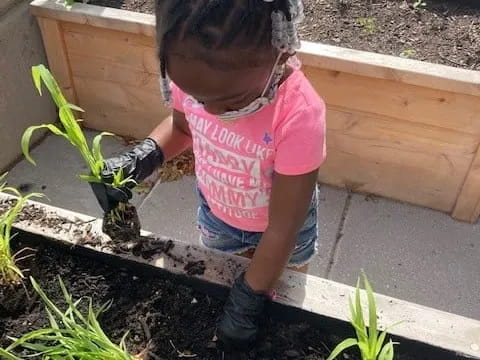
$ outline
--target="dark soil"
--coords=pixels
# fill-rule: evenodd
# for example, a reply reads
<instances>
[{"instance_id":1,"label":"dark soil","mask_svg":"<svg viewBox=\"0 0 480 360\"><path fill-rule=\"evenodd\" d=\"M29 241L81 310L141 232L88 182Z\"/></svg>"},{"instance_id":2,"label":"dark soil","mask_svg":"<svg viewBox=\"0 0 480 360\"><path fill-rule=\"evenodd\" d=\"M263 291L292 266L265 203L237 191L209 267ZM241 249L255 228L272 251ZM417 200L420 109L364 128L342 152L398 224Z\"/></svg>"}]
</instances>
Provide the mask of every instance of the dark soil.
<instances>
[{"instance_id":1,"label":"dark soil","mask_svg":"<svg viewBox=\"0 0 480 360\"><path fill-rule=\"evenodd\" d=\"M126 331L130 332L128 339L128 346L130 353L140 353L151 339L153 346L151 350L157 357L152 359L178 359L180 352L186 354L196 354L198 359L222 359L222 352L218 350L213 340L216 320L223 306L221 301L167 279L155 277L100 263L86 257L73 254L52 245L38 245L36 257L27 264L30 269L29 275L33 276L56 304L64 304L58 286L57 275L61 276L74 298L90 295L98 306L113 299L113 305L101 318L102 327L112 339L118 342ZM274 321L266 323L267 334L256 350L248 355L242 355L241 359L323 359L326 352L323 344L331 345L340 339L326 334L304 323L289 325ZM30 294L28 298L20 286L15 296L17 305L5 309L5 300L12 296L13 292L0 289L0 346L4 347L10 343L6 336L18 337L27 332L47 325L47 319L42 306L30 286L26 286ZM238 355L225 355L225 359L239 358ZM27 245L19 241L21 246Z\"/></svg>"},{"instance_id":2,"label":"dark soil","mask_svg":"<svg viewBox=\"0 0 480 360\"><path fill-rule=\"evenodd\" d=\"M404 57L470 69L480 69L480 0L424 0L425 6L413 7L414 0L304 0L306 19L300 30L302 39L361 50ZM154 0L89 0L91 4L120 8L146 13L154 14Z\"/></svg>"},{"instance_id":3,"label":"dark soil","mask_svg":"<svg viewBox=\"0 0 480 360\"><path fill-rule=\"evenodd\" d=\"M109 236L115 242L121 244L130 241L134 241L140 238L141 225L136 208L134 205L128 203L123 205L125 206L124 211L118 212L119 217L115 217L112 212L105 213L104 215L102 227L103 232Z\"/></svg>"}]
</instances>

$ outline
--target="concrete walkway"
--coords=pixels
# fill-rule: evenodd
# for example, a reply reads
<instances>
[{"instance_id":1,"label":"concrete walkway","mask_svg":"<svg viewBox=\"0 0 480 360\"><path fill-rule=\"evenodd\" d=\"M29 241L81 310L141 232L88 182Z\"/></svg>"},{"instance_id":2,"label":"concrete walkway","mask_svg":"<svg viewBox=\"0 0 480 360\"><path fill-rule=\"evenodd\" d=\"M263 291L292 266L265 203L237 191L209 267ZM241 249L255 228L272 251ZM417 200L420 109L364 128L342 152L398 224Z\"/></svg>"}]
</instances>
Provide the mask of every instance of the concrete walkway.
<instances>
[{"instance_id":1,"label":"concrete walkway","mask_svg":"<svg viewBox=\"0 0 480 360\"><path fill-rule=\"evenodd\" d=\"M480 320L480 226L456 222L446 214L381 198L350 193L322 185L319 208L320 238L319 253L310 267L311 274L354 285L361 269L365 270L377 292ZM98 216L101 212L87 184L80 181L75 175L86 171L79 156L61 138L50 136L31 153L37 161L37 168L22 160L10 171L8 179L11 185L21 186L24 190L45 192L53 205ZM194 194L195 178L189 177L173 183L157 183L146 193L135 195L134 203L138 206L144 229L184 241L197 243L196 216L197 201ZM104 150L106 156L119 151L123 146L115 139L105 139ZM89 131L90 138L95 134Z\"/></svg>"}]
</instances>

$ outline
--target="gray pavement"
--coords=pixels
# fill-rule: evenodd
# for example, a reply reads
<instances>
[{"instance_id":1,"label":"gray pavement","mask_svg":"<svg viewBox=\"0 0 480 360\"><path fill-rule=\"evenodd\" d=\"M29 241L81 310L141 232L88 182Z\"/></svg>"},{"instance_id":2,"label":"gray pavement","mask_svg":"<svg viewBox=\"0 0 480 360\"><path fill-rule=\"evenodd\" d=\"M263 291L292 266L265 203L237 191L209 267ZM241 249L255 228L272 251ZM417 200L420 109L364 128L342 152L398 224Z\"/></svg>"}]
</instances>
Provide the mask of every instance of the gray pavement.
<instances>
[{"instance_id":1,"label":"gray pavement","mask_svg":"<svg viewBox=\"0 0 480 360\"><path fill-rule=\"evenodd\" d=\"M381 198L356 194L322 185L320 189L319 215L320 233L319 252L308 271L314 275L328 278L354 286L362 268L367 274L377 292L473 318L480 319L480 254L479 225L459 223L443 213ZM38 163L36 168L22 160L11 171L8 178L11 185L22 186L30 191L42 191L49 197L53 205L93 215L100 216L100 210L87 184L79 180L76 175L85 170L81 160L72 148L61 138L50 136L31 153ZM195 178L186 177L179 181L168 183L157 183L151 191L135 196L134 202L138 207L144 229L183 241L197 244ZM124 147L115 139L106 139L104 145L105 156L117 152ZM88 132L89 139L93 136L94 132Z\"/></svg>"}]
</instances>

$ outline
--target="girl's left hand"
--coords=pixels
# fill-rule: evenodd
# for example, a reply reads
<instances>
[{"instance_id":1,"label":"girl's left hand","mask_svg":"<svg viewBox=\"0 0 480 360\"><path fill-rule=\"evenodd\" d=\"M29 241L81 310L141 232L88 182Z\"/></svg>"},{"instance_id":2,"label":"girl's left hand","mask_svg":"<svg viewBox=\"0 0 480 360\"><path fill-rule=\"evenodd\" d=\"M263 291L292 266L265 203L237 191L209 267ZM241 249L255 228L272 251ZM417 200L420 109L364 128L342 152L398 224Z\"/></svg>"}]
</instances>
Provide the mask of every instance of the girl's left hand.
<instances>
[{"instance_id":1,"label":"girl's left hand","mask_svg":"<svg viewBox=\"0 0 480 360\"><path fill-rule=\"evenodd\" d=\"M263 292L254 292L245 279L243 273L235 282L232 288L228 299L224 307L224 311L219 321L217 329L217 336L224 351L238 350L247 351L254 343L257 338L259 329L259 324L264 310L265 304L268 298L267 294Z\"/></svg>"}]
</instances>

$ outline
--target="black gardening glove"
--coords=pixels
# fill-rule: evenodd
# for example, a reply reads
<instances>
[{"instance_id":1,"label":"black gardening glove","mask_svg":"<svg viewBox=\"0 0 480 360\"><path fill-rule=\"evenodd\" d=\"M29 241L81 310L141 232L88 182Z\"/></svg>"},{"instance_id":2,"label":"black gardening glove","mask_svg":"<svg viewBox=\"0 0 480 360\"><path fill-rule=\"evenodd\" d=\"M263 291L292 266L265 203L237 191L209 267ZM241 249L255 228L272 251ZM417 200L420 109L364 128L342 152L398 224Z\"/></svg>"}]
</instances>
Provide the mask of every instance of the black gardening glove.
<instances>
[{"instance_id":1,"label":"black gardening glove","mask_svg":"<svg viewBox=\"0 0 480 360\"><path fill-rule=\"evenodd\" d=\"M129 201L132 197L131 189L152 174L155 169L163 164L164 156L162 151L153 139L147 138L130 150L123 153L118 156L106 159L101 175L105 183L90 183L93 191L102 208L106 213L116 208L120 202L125 203ZM114 188L108 184L112 183L114 174L118 173L122 168L124 178L129 178L134 181L127 182L124 188Z\"/></svg>"},{"instance_id":2,"label":"black gardening glove","mask_svg":"<svg viewBox=\"0 0 480 360\"><path fill-rule=\"evenodd\" d=\"M257 338L259 330L259 324L268 298L265 293L256 292L252 290L245 280L243 273L235 282L231 290L222 315L218 322L217 331L217 336L221 346L225 351L240 350L246 351L252 346Z\"/></svg>"}]
</instances>

